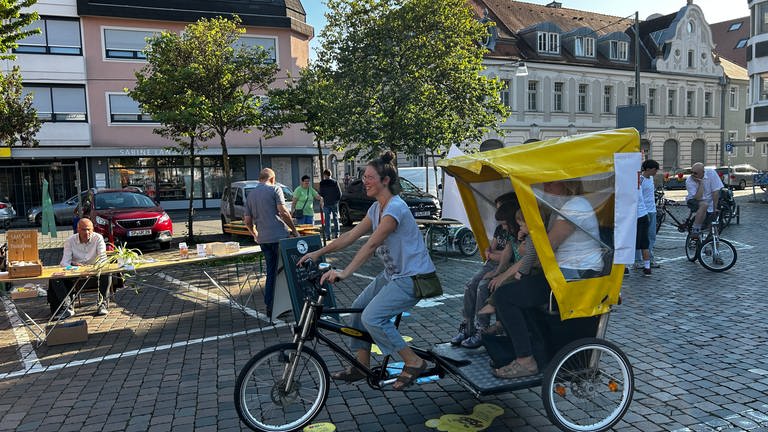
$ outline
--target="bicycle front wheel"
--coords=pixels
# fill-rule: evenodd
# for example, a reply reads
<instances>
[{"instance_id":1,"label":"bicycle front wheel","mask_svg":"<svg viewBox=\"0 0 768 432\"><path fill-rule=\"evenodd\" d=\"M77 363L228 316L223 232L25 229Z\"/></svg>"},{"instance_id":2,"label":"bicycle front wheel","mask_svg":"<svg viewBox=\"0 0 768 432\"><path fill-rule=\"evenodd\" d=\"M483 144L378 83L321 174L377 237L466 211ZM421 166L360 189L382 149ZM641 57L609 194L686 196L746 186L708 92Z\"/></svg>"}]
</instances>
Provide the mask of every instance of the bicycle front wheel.
<instances>
[{"instance_id":1,"label":"bicycle front wheel","mask_svg":"<svg viewBox=\"0 0 768 432\"><path fill-rule=\"evenodd\" d=\"M689 261L695 262L697 258L697 252L699 240L693 237L690 232L689 232L686 238L685 243L686 256Z\"/></svg>"},{"instance_id":2,"label":"bicycle front wheel","mask_svg":"<svg viewBox=\"0 0 768 432\"><path fill-rule=\"evenodd\" d=\"M715 272L722 272L727 270L734 266L737 258L737 253L735 247L728 241L721 239L716 240L712 239L708 239L701 245L698 256L699 261L702 266L708 270Z\"/></svg>"},{"instance_id":3,"label":"bicycle front wheel","mask_svg":"<svg viewBox=\"0 0 768 432\"><path fill-rule=\"evenodd\" d=\"M253 430L265 432L284 432L301 430L315 418L326 402L329 390L329 373L323 359L313 350L304 346L296 362L295 374L288 386L284 377L287 371L296 356L296 344L287 343L266 348L251 359L242 370L237 379L235 390L235 406L240 419Z\"/></svg>"},{"instance_id":4,"label":"bicycle front wheel","mask_svg":"<svg viewBox=\"0 0 768 432\"><path fill-rule=\"evenodd\" d=\"M572 342L559 351L548 367L542 385L542 396L548 417L560 429L566 431L604 431L613 427L626 413L631 402L634 390L634 378L632 368L626 355L614 344L597 338L587 338Z\"/></svg>"}]
</instances>

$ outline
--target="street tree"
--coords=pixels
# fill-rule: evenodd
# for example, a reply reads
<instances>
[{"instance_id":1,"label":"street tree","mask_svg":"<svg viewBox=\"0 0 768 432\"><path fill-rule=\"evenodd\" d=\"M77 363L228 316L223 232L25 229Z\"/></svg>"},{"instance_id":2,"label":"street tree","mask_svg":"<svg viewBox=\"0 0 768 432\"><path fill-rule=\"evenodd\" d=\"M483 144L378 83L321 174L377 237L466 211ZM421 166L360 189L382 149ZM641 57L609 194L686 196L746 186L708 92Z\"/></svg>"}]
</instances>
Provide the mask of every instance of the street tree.
<instances>
[{"instance_id":1,"label":"street tree","mask_svg":"<svg viewBox=\"0 0 768 432\"><path fill-rule=\"evenodd\" d=\"M481 23L475 16L465 0L328 0L328 23L321 35L322 41L317 60L318 72L331 91L320 95L324 113L332 113L326 125L330 134L334 135L338 150L345 150L348 157L357 156L369 157L387 149L413 156L428 153L443 153L453 144L459 145L479 141L488 130L499 130L496 125L510 114L500 100L501 81L482 75L484 48L482 41L487 35L489 23Z\"/></svg>"},{"instance_id":2,"label":"street tree","mask_svg":"<svg viewBox=\"0 0 768 432\"><path fill-rule=\"evenodd\" d=\"M32 105L33 94L29 93L24 96L23 92L22 77L18 67L14 67L7 75L0 74L0 146L10 147L18 145L28 147L36 146L38 142L35 137L42 125L36 110Z\"/></svg>"},{"instance_id":3,"label":"street tree","mask_svg":"<svg viewBox=\"0 0 768 432\"><path fill-rule=\"evenodd\" d=\"M38 0L0 0L0 60L15 60L15 55L10 51L18 46L16 42L31 35L40 33L40 28L30 29L27 27L39 18L37 12L26 13L22 14L22 8L29 8L35 4Z\"/></svg>"},{"instance_id":4,"label":"street tree","mask_svg":"<svg viewBox=\"0 0 768 432\"><path fill-rule=\"evenodd\" d=\"M202 19L185 27L181 34L165 33L148 44L148 69L152 71L163 70L169 83L175 80L174 87L185 91L184 99L194 102L185 106L190 116L194 116L200 129L210 129L219 139L226 185L231 184L231 174L226 137L232 131L250 132L252 128L259 128L261 116L260 109L261 97L275 78L278 68L269 52L260 47L249 46L239 40L246 30L240 26L241 20L236 16L232 19L221 18ZM162 50L163 44L173 46L178 52ZM161 69L166 60L176 66L169 69ZM229 211L233 217L235 204L231 203ZM158 54L153 55L154 46L158 44ZM166 41L173 38L173 44Z\"/></svg>"},{"instance_id":5,"label":"street tree","mask_svg":"<svg viewBox=\"0 0 768 432\"><path fill-rule=\"evenodd\" d=\"M194 165L195 156L207 147L202 143L216 136L210 124L203 124L198 114L205 106L200 95L185 86L194 78L193 71L186 67L188 58L181 44L181 39L171 32L164 32L147 41L150 48L146 52L147 64L135 74L137 80L134 89L126 89L128 95L140 105L142 112L150 116L162 126L153 129L154 133L174 141L173 145L164 148L183 156L188 156ZM189 192L188 201L187 241L194 242L194 185Z\"/></svg>"}]
</instances>

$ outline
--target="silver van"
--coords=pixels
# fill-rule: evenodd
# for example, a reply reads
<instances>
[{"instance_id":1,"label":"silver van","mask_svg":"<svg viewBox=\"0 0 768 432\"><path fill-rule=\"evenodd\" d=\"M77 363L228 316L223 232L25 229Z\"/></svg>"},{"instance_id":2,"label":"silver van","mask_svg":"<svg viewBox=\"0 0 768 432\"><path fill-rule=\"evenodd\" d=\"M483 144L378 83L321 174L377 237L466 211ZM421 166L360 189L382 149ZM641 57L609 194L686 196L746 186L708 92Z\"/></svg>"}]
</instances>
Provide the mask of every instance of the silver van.
<instances>
[{"instance_id":1,"label":"silver van","mask_svg":"<svg viewBox=\"0 0 768 432\"><path fill-rule=\"evenodd\" d=\"M221 201L220 216L223 230L224 224L228 224L234 220L243 220L244 208L246 198L249 192L257 186L259 182L256 180L241 181L233 182L230 187L226 187ZM291 211L293 195L291 189L280 183L275 184L282 189L286 203L286 206L289 212ZM234 201L234 217L230 217L229 213L230 209L230 201Z\"/></svg>"}]
</instances>

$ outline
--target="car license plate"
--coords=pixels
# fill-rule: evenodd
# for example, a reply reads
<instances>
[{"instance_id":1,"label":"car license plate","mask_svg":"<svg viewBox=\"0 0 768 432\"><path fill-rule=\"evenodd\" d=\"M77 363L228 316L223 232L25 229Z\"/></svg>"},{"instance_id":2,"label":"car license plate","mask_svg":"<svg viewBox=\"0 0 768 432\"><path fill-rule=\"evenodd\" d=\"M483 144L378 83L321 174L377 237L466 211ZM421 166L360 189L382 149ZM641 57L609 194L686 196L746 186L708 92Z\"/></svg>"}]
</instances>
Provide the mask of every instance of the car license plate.
<instances>
[{"instance_id":1,"label":"car license plate","mask_svg":"<svg viewBox=\"0 0 768 432\"><path fill-rule=\"evenodd\" d=\"M138 229L136 230L129 230L127 234L128 234L129 237L142 236L151 235L153 230L149 229Z\"/></svg>"},{"instance_id":2,"label":"car license plate","mask_svg":"<svg viewBox=\"0 0 768 432\"><path fill-rule=\"evenodd\" d=\"M418 211L413 214L417 217L427 216L430 216L430 212L428 211Z\"/></svg>"}]
</instances>

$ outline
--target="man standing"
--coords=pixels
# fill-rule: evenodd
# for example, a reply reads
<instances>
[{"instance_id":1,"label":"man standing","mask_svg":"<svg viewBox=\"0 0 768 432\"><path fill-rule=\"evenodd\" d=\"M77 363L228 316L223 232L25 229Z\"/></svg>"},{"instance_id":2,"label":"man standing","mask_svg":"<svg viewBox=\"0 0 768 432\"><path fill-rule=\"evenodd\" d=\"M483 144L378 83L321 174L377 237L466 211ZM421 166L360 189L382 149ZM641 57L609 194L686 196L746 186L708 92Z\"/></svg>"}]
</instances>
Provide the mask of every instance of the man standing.
<instances>
[{"instance_id":1,"label":"man standing","mask_svg":"<svg viewBox=\"0 0 768 432\"><path fill-rule=\"evenodd\" d=\"M60 265L64 267L73 266L93 265L106 260L106 245L102 236L94 231L94 227L91 219L83 218L78 221L77 228L77 233L69 237L64 243L63 254ZM48 299L52 313L56 312L63 303L63 307L59 315L60 319L65 319L74 315L74 308L68 294L81 287L89 279L52 279L48 294ZM111 279L111 275L103 275L98 278L99 299L98 300L97 315L106 315L108 311L108 295Z\"/></svg>"},{"instance_id":2,"label":"man standing","mask_svg":"<svg viewBox=\"0 0 768 432\"><path fill-rule=\"evenodd\" d=\"M692 173L686 180L686 185L687 193L686 202L691 211L695 212L695 216L692 229L692 237L698 238L700 234L702 226L708 213L714 213L718 202L720 189L723 189L723 184L718 174L712 169L705 169L702 163L698 162L692 165Z\"/></svg>"},{"instance_id":3,"label":"man standing","mask_svg":"<svg viewBox=\"0 0 768 432\"><path fill-rule=\"evenodd\" d=\"M653 251L656 239L656 229L657 217L655 197L655 187L654 178L660 166L655 160L649 159L643 162L641 168L640 187L641 191L641 195L648 213L648 247L650 258L651 268L657 268L660 266L656 263ZM635 261L636 263L635 268L643 268L641 252L637 251Z\"/></svg>"},{"instance_id":4,"label":"man standing","mask_svg":"<svg viewBox=\"0 0 768 432\"><path fill-rule=\"evenodd\" d=\"M323 178L319 185L319 192L324 204L322 208L323 210L325 224L324 225L325 239L338 238L339 232L339 203L341 196L341 190L337 181L331 177L331 172L327 169L323 171ZM333 237L331 237L331 219L333 222Z\"/></svg>"},{"instance_id":5,"label":"man standing","mask_svg":"<svg viewBox=\"0 0 768 432\"><path fill-rule=\"evenodd\" d=\"M259 185L248 194L244 212L244 222L246 227L260 247L265 259L266 269L266 279L264 291L264 299L268 317L272 318L272 311L274 292L278 269L279 240L289 237L289 232L294 236L299 236L290 214L286 208L284 196L281 188L275 185L275 172L269 168L264 168L259 175Z\"/></svg>"}]
</instances>

